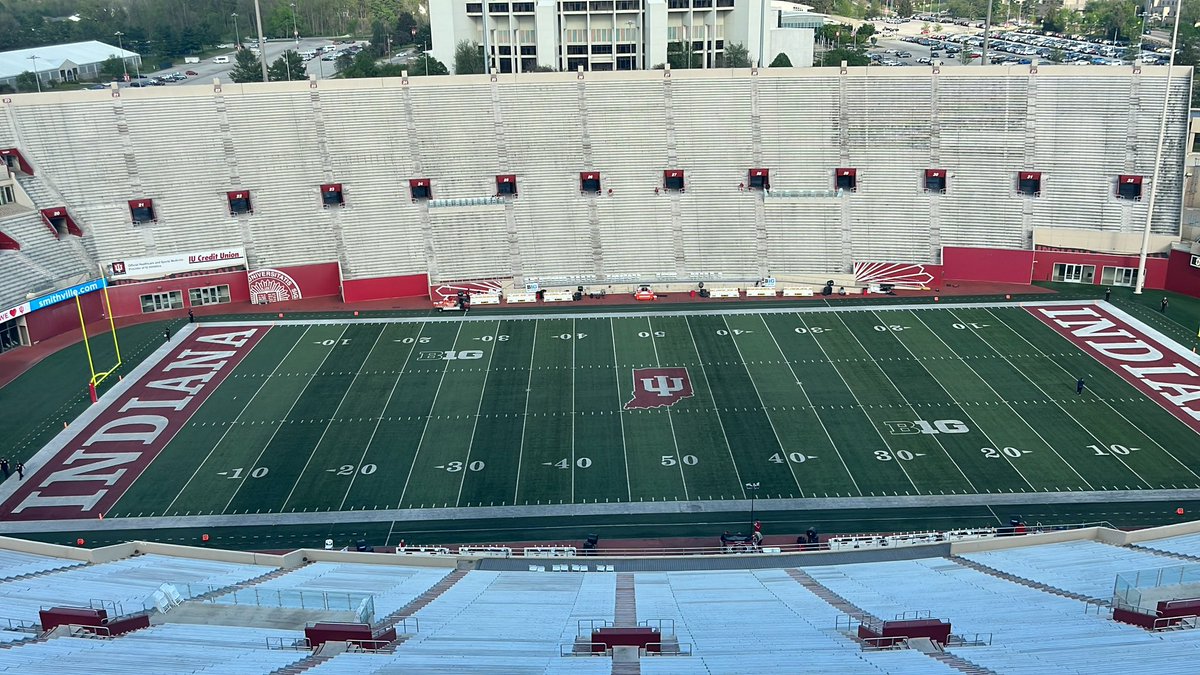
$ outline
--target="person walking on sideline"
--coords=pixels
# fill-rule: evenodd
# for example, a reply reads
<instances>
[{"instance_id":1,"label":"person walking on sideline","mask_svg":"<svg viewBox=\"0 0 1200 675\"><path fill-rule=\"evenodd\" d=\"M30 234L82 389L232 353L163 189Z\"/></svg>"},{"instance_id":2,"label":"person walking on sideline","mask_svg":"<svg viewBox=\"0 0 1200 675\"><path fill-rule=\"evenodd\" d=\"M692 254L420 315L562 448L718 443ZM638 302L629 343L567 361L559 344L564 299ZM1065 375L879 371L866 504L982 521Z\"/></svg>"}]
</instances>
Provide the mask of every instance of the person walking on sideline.
<instances>
[{"instance_id":1,"label":"person walking on sideline","mask_svg":"<svg viewBox=\"0 0 1200 675\"><path fill-rule=\"evenodd\" d=\"M193 310L189 308L188 313L188 315L189 323L193 323L195 322Z\"/></svg>"},{"instance_id":2,"label":"person walking on sideline","mask_svg":"<svg viewBox=\"0 0 1200 675\"><path fill-rule=\"evenodd\" d=\"M171 336L170 330L171 329L168 328L164 329L164 338L166 342L170 342Z\"/></svg>"},{"instance_id":3,"label":"person walking on sideline","mask_svg":"<svg viewBox=\"0 0 1200 675\"><path fill-rule=\"evenodd\" d=\"M10 475L10 471L9 464L8 460L5 458L0 460L0 473L2 473L4 478L8 478Z\"/></svg>"},{"instance_id":4,"label":"person walking on sideline","mask_svg":"<svg viewBox=\"0 0 1200 675\"><path fill-rule=\"evenodd\" d=\"M16 466L16 470L19 476L19 480L23 480L25 467L23 463L18 462Z\"/></svg>"},{"instance_id":5,"label":"person walking on sideline","mask_svg":"<svg viewBox=\"0 0 1200 675\"><path fill-rule=\"evenodd\" d=\"M1111 288L1106 288L1105 290L1105 294L1104 298L1106 302L1109 302L1111 298Z\"/></svg>"},{"instance_id":6,"label":"person walking on sideline","mask_svg":"<svg viewBox=\"0 0 1200 675\"><path fill-rule=\"evenodd\" d=\"M1085 388L1085 380L1081 377L1077 380L1076 387L1077 391L1077 395L1081 395Z\"/></svg>"},{"instance_id":7,"label":"person walking on sideline","mask_svg":"<svg viewBox=\"0 0 1200 675\"><path fill-rule=\"evenodd\" d=\"M1160 312L1165 313L1168 307L1168 300L1165 296L1161 301L1160 308Z\"/></svg>"}]
</instances>

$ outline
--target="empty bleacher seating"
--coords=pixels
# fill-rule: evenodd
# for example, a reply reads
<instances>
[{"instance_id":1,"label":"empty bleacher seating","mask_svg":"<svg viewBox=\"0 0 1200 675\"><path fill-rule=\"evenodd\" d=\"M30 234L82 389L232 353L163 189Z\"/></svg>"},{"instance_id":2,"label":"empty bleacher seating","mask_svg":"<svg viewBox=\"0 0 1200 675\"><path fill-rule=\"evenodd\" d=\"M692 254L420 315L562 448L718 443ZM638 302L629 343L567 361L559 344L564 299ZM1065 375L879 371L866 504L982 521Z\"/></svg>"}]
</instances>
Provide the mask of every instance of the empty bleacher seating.
<instances>
[{"instance_id":1,"label":"empty bleacher seating","mask_svg":"<svg viewBox=\"0 0 1200 675\"><path fill-rule=\"evenodd\" d=\"M314 596L325 593L335 596L372 596L376 616L383 617L404 606L438 582L451 571L445 568L404 567L321 563L314 563L291 572L243 589L239 589L214 598L213 602L229 604L246 604L249 598L257 593L283 606L301 607L306 601L310 606ZM275 597L270 594L274 591L280 591Z\"/></svg>"}]
</instances>

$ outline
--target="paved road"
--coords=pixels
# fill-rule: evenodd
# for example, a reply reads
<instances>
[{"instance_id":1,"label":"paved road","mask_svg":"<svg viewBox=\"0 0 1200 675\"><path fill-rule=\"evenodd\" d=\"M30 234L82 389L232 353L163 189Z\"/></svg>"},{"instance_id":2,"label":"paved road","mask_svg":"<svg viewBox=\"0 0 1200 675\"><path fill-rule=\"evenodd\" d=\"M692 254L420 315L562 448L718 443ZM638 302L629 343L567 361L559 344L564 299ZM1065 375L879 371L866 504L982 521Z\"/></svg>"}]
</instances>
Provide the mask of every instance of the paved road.
<instances>
[{"instance_id":1,"label":"paved road","mask_svg":"<svg viewBox=\"0 0 1200 675\"><path fill-rule=\"evenodd\" d=\"M181 82L166 83L166 86L211 85L213 77L219 77L226 82L230 81L229 74L234 65L235 52L231 50L218 55L229 56L230 64L213 64L213 57L209 57L197 64L187 64L181 63L168 69L142 72L143 77L157 77L175 72L196 71L197 75ZM292 40L271 41L266 43L266 57L268 65L289 49L296 49L301 52L312 50L320 51L323 46L332 44L332 40L324 38L302 38L298 44ZM319 56L305 64L308 73L316 73L319 79L331 76L336 73L335 61L323 61Z\"/></svg>"}]
</instances>

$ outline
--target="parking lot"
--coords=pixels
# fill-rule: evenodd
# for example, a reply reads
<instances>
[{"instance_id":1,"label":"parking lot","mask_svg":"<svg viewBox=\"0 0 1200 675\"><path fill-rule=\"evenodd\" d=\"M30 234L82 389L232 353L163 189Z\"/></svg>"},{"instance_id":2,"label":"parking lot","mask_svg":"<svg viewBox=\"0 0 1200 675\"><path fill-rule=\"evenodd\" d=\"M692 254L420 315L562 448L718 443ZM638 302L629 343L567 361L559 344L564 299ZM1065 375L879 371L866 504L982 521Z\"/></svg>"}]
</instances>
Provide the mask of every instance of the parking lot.
<instances>
[{"instance_id":1,"label":"parking lot","mask_svg":"<svg viewBox=\"0 0 1200 675\"><path fill-rule=\"evenodd\" d=\"M229 74L236 65L236 53L231 45L225 45L229 49L207 57L196 63L179 63L165 70L143 70L141 83L120 84L123 86L157 86L151 83L157 80L163 86L211 85L214 78L219 78L224 82L231 82ZM335 59L339 51L350 48L354 44L365 46L365 42L354 43L350 42L336 44L328 38L302 38L298 43L291 39L268 41L265 46L267 64L269 65L287 50L296 50L302 53L312 51L318 54L305 62L307 74L316 74L319 79L333 76L337 71ZM184 79L173 81L166 78L176 73L183 75ZM229 63L215 63L214 59L221 56L228 57ZM136 82L137 74L133 68L129 70L130 79ZM323 48L330 45L337 47L335 51L323 52ZM248 40L245 44L249 48L251 44Z\"/></svg>"},{"instance_id":2,"label":"parking lot","mask_svg":"<svg viewBox=\"0 0 1200 675\"><path fill-rule=\"evenodd\" d=\"M916 21L901 24L877 23L877 45L868 51L873 64L889 66L925 66L936 60L947 66L962 65L961 51L976 55L971 64L978 65L982 54L983 30L976 25L941 24L941 31L935 28L940 24ZM1061 63L1073 65L1117 66L1129 63L1125 58L1127 47L1078 39L1047 36L1016 30L1000 30L993 28L989 45L989 63L996 65L1018 65L1031 63L1035 59L1044 64L1051 63L1051 55L1061 57ZM1165 64L1169 56L1167 49L1151 50L1144 44L1138 58L1142 64ZM921 31L926 27L930 30L926 34Z\"/></svg>"}]
</instances>

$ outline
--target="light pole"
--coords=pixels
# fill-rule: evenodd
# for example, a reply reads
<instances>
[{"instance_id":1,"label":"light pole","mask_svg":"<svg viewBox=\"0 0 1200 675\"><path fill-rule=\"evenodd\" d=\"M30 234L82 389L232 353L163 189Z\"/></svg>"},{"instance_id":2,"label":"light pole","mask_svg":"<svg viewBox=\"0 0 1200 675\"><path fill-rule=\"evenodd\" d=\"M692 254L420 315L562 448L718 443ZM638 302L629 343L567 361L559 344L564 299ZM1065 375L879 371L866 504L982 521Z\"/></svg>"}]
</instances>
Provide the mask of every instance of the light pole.
<instances>
[{"instance_id":1,"label":"light pole","mask_svg":"<svg viewBox=\"0 0 1200 675\"><path fill-rule=\"evenodd\" d=\"M31 60L33 64L33 73L35 77L35 81L37 88L38 93L41 93L40 82L40 77L37 71L37 58L38 58L36 54L32 54L26 58Z\"/></svg>"},{"instance_id":2,"label":"light pole","mask_svg":"<svg viewBox=\"0 0 1200 675\"><path fill-rule=\"evenodd\" d=\"M750 519L750 525L752 534L755 520L755 502L756 492L761 488L761 482L748 482L743 485L745 489L750 495L751 502Z\"/></svg>"},{"instance_id":3,"label":"light pole","mask_svg":"<svg viewBox=\"0 0 1200 675\"><path fill-rule=\"evenodd\" d=\"M124 79L127 81L129 80L126 58L124 54L123 45L123 32L117 31L114 35L118 37L119 47L119 51L121 51L121 58L122 62Z\"/></svg>"},{"instance_id":4,"label":"light pole","mask_svg":"<svg viewBox=\"0 0 1200 675\"><path fill-rule=\"evenodd\" d=\"M231 14L234 23L235 31L235 49L240 49L240 31L239 33L237 18L238 20L238 15L236 12Z\"/></svg>"},{"instance_id":5,"label":"light pole","mask_svg":"<svg viewBox=\"0 0 1200 675\"><path fill-rule=\"evenodd\" d=\"M263 33L261 15L261 9L259 0L254 0L255 20L260 55L259 53L262 76L262 82L269 82L266 48L266 41Z\"/></svg>"},{"instance_id":6,"label":"light pole","mask_svg":"<svg viewBox=\"0 0 1200 675\"><path fill-rule=\"evenodd\" d=\"M299 40L297 23L296 10L296 4L294 2L290 3L293 22L293 31L295 40L295 44L297 48L297 53L299 50Z\"/></svg>"}]
</instances>

